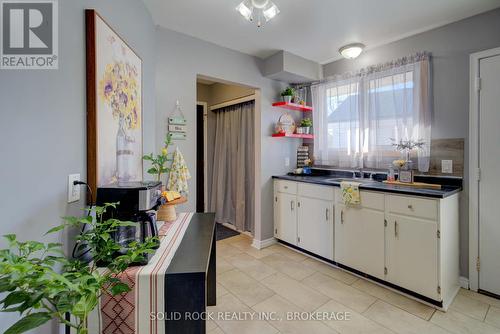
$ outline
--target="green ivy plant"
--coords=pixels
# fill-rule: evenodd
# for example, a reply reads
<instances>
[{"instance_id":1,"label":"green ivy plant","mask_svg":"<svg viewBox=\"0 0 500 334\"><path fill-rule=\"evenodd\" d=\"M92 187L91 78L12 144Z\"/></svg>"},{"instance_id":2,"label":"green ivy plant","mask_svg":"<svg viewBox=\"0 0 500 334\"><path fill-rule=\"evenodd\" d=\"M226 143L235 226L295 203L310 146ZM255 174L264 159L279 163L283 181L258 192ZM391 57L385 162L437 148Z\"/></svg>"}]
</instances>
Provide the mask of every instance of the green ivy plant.
<instances>
[{"instance_id":1,"label":"green ivy plant","mask_svg":"<svg viewBox=\"0 0 500 334\"><path fill-rule=\"evenodd\" d=\"M312 127L313 124L311 119L309 118L305 118L301 120L300 126L303 127Z\"/></svg>"},{"instance_id":2,"label":"green ivy plant","mask_svg":"<svg viewBox=\"0 0 500 334\"><path fill-rule=\"evenodd\" d=\"M171 155L168 150L168 149L172 142L172 134L167 134L164 142L164 146L159 154L155 156L151 153L143 156L143 160L150 161L152 166L147 170L147 173L156 176L157 181L161 181L162 174L170 172L171 169L166 166L167 162L172 161L172 157L169 156Z\"/></svg>"},{"instance_id":3,"label":"green ivy plant","mask_svg":"<svg viewBox=\"0 0 500 334\"><path fill-rule=\"evenodd\" d=\"M132 242L128 246L126 255L114 256L121 247L110 235L120 226L129 226L137 223L125 222L114 219L103 220L103 214L111 207L116 208L116 203L96 208L96 218L89 216L83 218L75 217L65 217L62 225L53 228L46 233L54 233L69 227L79 227L85 223L89 227L77 237L77 247L81 250L86 248L94 260L90 264L64 257L61 243L44 243L36 241L20 242L15 235L5 235L9 248L0 250L0 293L5 293L6 297L0 301L1 312L18 312L22 318L8 329L4 334L18 334L37 328L52 319L75 329L78 334L88 334L87 316L97 307L100 296L104 294L118 295L130 291L129 286L117 277L131 264L140 261L148 253L152 253L159 242L157 238L149 238L143 243ZM98 268L95 263L107 263L106 268ZM65 316L68 312L71 316L69 321Z\"/></svg>"}]
</instances>

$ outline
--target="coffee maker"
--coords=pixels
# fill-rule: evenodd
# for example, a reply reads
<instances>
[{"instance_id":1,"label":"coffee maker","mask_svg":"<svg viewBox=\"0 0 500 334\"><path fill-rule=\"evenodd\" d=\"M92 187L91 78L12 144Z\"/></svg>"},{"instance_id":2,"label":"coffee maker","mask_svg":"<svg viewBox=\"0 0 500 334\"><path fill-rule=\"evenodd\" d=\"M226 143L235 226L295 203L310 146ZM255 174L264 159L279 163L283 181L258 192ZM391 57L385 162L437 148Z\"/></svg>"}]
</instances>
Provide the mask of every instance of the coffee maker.
<instances>
[{"instance_id":1,"label":"coffee maker","mask_svg":"<svg viewBox=\"0 0 500 334\"><path fill-rule=\"evenodd\" d=\"M158 229L156 223L156 212L161 205L165 203L165 199L161 195L161 182L119 182L97 188L96 206L102 206L106 203L119 203L115 208L109 207L103 217L104 220L113 218L122 221L133 222L137 224L130 226L121 226L111 235L121 248L117 255L127 254L128 246L131 242L143 242L149 237L158 237ZM144 260L133 265L146 265L153 254L145 254Z\"/></svg>"}]
</instances>

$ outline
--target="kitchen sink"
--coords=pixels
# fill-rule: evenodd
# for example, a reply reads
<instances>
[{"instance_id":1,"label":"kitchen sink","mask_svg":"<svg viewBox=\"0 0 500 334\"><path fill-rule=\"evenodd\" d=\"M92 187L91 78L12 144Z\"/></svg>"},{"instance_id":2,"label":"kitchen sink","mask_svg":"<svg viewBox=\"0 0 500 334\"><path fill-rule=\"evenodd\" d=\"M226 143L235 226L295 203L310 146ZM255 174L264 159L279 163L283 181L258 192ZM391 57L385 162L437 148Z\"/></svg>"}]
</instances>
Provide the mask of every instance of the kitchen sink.
<instances>
[{"instance_id":1,"label":"kitchen sink","mask_svg":"<svg viewBox=\"0 0 500 334\"><path fill-rule=\"evenodd\" d=\"M327 179L324 181L329 182L337 182L339 183L344 181L349 182L368 183L373 183L377 182L376 180L365 178L330 178L332 179Z\"/></svg>"}]
</instances>

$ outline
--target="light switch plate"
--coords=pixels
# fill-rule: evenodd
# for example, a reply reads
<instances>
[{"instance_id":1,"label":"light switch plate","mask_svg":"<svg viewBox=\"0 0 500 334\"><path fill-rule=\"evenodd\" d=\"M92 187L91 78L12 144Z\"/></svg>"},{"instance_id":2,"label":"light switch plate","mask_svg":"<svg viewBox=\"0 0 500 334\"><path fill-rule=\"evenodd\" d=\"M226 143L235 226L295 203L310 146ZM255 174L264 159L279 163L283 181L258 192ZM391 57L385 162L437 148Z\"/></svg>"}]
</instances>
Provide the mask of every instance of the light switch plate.
<instances>
[{"instance_id":1,"label":"light switch plate","mask_svg":"<svg viewBox=\"0 0 500 334\"><path fill-rule=\"evenodd\" d=\"M442 169L442 173L453 173L453 161L451 160L441 160Z\"/></svg>"},{"instance_id":2,"label":"light switch plate","mask_svg":"<svg viewBox=\"0 0 500 334\"><path fill-rule=\"evenodd\" d=\"M290 165L290 159L291 158L287 157L285 159L285 167L289 167Z\"/></svg>"},{"instance_id":3,"label":"light switch plate","mask_svg":"<svg viewBox=\"0 0 500 334\"><path fill-rule=\"evenodd\" d=\"M72 174L68 176L68 203L70 203L75 202L80 200L80 185L74 185L74 181L80 181L80 174Z\"/></svg>"}]
</instances>

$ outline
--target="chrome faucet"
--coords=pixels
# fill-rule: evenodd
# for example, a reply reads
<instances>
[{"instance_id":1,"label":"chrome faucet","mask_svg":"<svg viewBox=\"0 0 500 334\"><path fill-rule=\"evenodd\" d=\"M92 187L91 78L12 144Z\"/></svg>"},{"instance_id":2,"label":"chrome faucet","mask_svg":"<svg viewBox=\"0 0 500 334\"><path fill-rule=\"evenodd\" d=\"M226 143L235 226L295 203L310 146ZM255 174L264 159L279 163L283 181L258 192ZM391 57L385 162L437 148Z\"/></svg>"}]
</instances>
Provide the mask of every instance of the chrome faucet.
<instances>
[{"instance_id":1,"label":"chrome faucet","mask_svg":"<svg viewBox=\"0 0 500 334\"><path fill-rule=\"evenodd\" d=\"M356 169L352 170L352 178L363 178L364 175L363 174L362 168L358 168L360 169ZM357 177L357 173L359 173L359 177Z\"/></svg>"}]
</instances>

